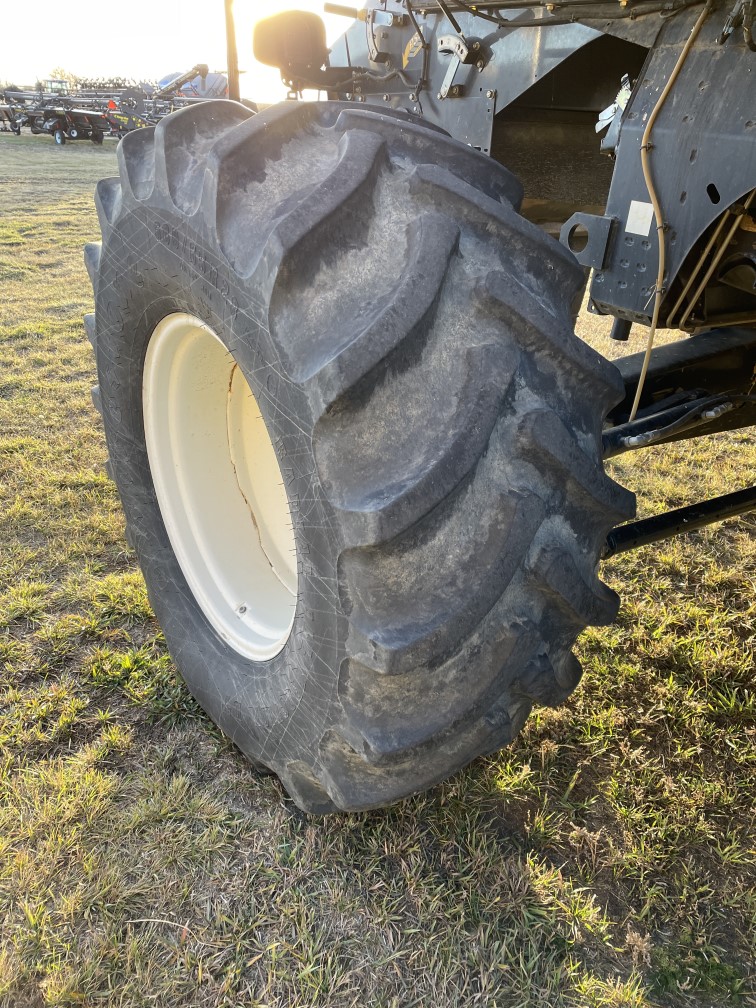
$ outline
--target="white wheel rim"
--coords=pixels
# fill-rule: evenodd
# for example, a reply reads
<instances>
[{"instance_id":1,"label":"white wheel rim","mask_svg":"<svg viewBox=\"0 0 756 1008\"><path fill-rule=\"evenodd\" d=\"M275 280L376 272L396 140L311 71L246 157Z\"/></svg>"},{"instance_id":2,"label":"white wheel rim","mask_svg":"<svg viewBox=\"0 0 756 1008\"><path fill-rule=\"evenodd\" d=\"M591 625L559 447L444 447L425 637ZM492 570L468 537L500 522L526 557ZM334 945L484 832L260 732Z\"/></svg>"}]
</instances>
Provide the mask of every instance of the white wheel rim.
<instances>
[{"instance_id":1,"label":"white wheel rim","mask_svg":"<svg viewBox=\"0 0 756 1008\"><path fill-rule=\"evenodd\" d=\"M210 328L189 313L175 313L164 318L153 331L146 354L143 381L143 406L147 453L162 517L178 562L200 608L219 635L241 655L259 661L270 660L282 650L292 629L297 597L296 547L288 499L277 458L260 410L246 380L230 352Z\"/></svg>"}]
</instances>

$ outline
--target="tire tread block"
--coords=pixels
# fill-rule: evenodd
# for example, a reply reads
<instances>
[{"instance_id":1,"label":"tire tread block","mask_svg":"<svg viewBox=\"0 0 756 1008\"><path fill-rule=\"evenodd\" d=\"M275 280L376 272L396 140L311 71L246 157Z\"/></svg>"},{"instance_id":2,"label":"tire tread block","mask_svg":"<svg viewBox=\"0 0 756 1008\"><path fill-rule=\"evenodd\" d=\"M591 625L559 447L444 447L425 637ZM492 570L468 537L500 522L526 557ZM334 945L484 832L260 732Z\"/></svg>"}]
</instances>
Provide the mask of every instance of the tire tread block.
<instances>
[{"instance_id":1,"label":"tire tread block","mask_svg":"<svg viewBox=\"0 0 756 1008\"><path fill-rule=\"evenodd\" d=\"M635 495L609 478L597 464L585 454L574 437L552 410L535 410L525 416L519 426L522 454L534 464L542 464L547 457L559 468L564 478L573 482L580 492L583 502L598 516L602 527L610 527L633 516L635 512Z\"/></svg>"},{"instance_id":2,"label":"tire tread block","mask_svg":"<svg viewBox=\"0 0 756 1008\"><path fill-rule=\"evenodd\" d=\"M119 214L122 203L122 189L120 179L115 177L98 180L95 190L95 201L100 227L103 233L111 226Z\"/></svg>"},{"instance_id":3,"label":"tire tread block","mask_svg":"<svg viewBox=\"0 0 756 1008\"><path fill-rule=\"evenodd\" d=\"M270 241L277 220L293 209L297 194L302 200L331 172L338 159L338 150L320 135L309 131L314 116L307 103L292 103L275 106L229 129L218 138L208 153L199 213L214 243L239 277L249 278L261 266L271 287L260 291L261 301L267 307L278 264L284 251L279 240ZM308 137L310 158L306 157L303 134ZM293 156L286 156L284 148L288 145L296 149Z\"/></svg>"},{"instance_id":4,"label":"tire tread block","mask_svg":"<svg viewBox=\"0 0 756 1008\"><path fill-rule=\"evenodd\" d=\"M545 344L563 367L568 368L584 397L586 384L593 392L592 398L598 407L597 412L604 412L620 401L624 394L624 384L617 368L574 335L567 313L556 315L550 312L527 291L512 272L493 269L477 287L478 303L484 308L495 313L508 326L517 333L525 346L534 349Z\"/></svg>"},{"instance_id":5,"label":"tire tread block","mask_svg":"<svg viewBox=\"0 0 756 1008\"><path fill-rule=\"evenodd\" d=\"M155 177L155 160L154 149L155 127L145 127L127 133L118 145L117 152L120 176L124 198L132 202L144 202L153 192Z\"/></svg>"},{"instance_id":6,"label":"tire tread block","mask_svg":"<svg viewBox=\"0 0 756 1008\"><path fill-rule=\"evenodd\" d=\"M102 248L101 242L86 243L84 250L84 258L85 266L95 293L97 293L97 288Z\"/></svg>"},{"instance_id":7,"label":"tire tread block","mask_svg":"<svg viewBox=\"0 0 756 1008\"><path fill-rule=\"evenodd\" d=\"M467 488L455 501L450 514L431 531L417 528L377 550L354 550L342 555L340 571L352 604L350 637L346 648L352 657L385 674L409 673L435 665L463 646L470 633L506 590L520 567L545 514L543 502L535 496L504 491L476 506L473 488Z\"/></svg>"},{"instance_id":8,"label":"tire tread block","mask_svg":"<svg viewBox=\"0 0 756 1008\"><path fill-rule=\"evenodd\" d=\"M585 578L567 549L553 546L540 547L529 563L529 568L538 578L546 591L555 601L559 610L580 628L587 625L608 625L616 617L619 606L619 599L615 592L605 585L594 575L589 579Z\"/></svg>"},{"instance_id":9,"label":"tire tread block","mask_svg":"<svg viewBox=\"0 0 756 1008\"><path fill-rule=\"evenodd\" d=\"M408 232L408 262L392 291L364 329L320 366L313 376L324 412L330 409L394 352L406 340L421 336L429 315L436 302L451 258L457 247L459 230L446 216L431 214L411 223Z\"/></svg>"},{"instance_id":10,"label":"tire tread block","mask_svg":"<svg viewBox=\"0 0 756 1008\"><path fill-rule=\"evenodd\" d=\"M300 808L305 809L312 814L325 815L340 810L314 775L312 769L300 761L294 761L287 764L284 769L277 773L286 791Z\"/></svg>"},{"instance_id":11,"label":"tire tread block","mask_svg":"<svg viewBox=\"0 0 756 1008\"><path fill-rule=\"evenodd\" d=\"M392 539L418 521L457 487L476 465L488 442L516 368L518 355L498 346L486 345L467 349L461 358L462 378L454 394L454 409L434 431L426 429L425 434L431 436L410 464L405 454L392 455L391 433L365 423L359 440L355 440L356 411L344 410L335 417L327 417L316 427L314 443L318 469L331 503L339 510L345 546L378 545ZM432 388L419 391L431 406L436 393Z\"/></svg>"},{"instance_id":12,"label":"tire tread block","mask_svg":"<svg viewBox=\"0 0 756 1008\"><path fill-rule=\"evenodd\" d=\"M557 670L547 654L540 654L530 662L517 682L516 688L532 700L546 706L555 707L564 702L578 684L582 676L582 666L574 654L568 653Z\"/></svg>"},{"instance_id":13,"label":"tire tread block","mask_svg":"<svg viewBox=\"0 0 756 1008\"><path fill-rule=\"evenodd\" d=\"M251 111L238 103L220 99L207 101L185 107L162 119L155 128L155 172L157 181L165 186L176 208L191 217L200 206L208 154L218 139L254 115Z\"/></svg>"},{"instance_id":14,"label":"tire tread block","mask_svg":"<svg viewBox=\"0 0 756 1008\"><path fill-rule=\"evenodd\" d=\"M283 215L275 224L273 233L274 249L280 251L280 262L267 264L275 282L270 299L269 322L271 332L284 353L287 375L300 385L309 379L355 339L353 326L360 324L352 315L349 305L341 305L340 324L333 325L333 306L330 301L331 283L317 297L313 295L319 271L338 274L344 257L343 248L347 248L347 259L360 255L360 249L367 244L370 226L376 215L374 195L381 173L389 168L383 139L371 133L353 133L342 137L338 149L338 158L325 178L312 189L296 208ZM382 273L389 273L397 267L388 266Z\"/></svg>"},{"instance_id":15,"label":"tire tread block","mask_svg":"<svg viewBox=\"0 0 756 1008\"><path fill-rule=\"evenodd\" d=\"M441 208L445 202L452 204L449 208L453 216L453 206L462 204L473 219L488 230L499 232L508 258L518 276L530 278L532 286L529 293L550 300L555 309L563 311L582 288L584 281L583 271L571 253L541 229L517 213L518 203L503 202L492 197L465 179L450 172L446 165L422 163L414 168L410 182L411 189L416 195L429 194L434 206ZM547 242L549 246L549 255L544 257L543 246Z\"/></svg>"},{"instance_id":16,"label":"tire tread block","mask_svg":"<svg viewBox=\"0 0 756 1008\"><path fill-rule=\"evenodd\" d=\"M96 349L96 318L95 313L89 313L84 315L83 319L86 335L93 349Z\"/></svg>"},{"instance_id":17,"label":"tire tread block","mask_svg":"<svg viewBox=\"0 0 756 1008\"><path fill-rule=\"evenodd\" d=\"M490 618L486 629L476 635L477 676L469 682L468 671L469 654L461 653L439 670L416 670L405 675L377 676L374 670L351 659L343 663L339 683L339 694L346 719L341 733L372 765L395 763L412 758L417 751L437 745L452 732L479 731L479 722L486 722L491 709L500 702L507 704L512 701L508 685L525 666L534 650L540 646L540 638L533 628L520 625L501 627L496 619Z\"/></svg>"},{"instance_id":18,"label":"tire tread block","mask_svg":"<svg viewBox=\"0 0 756 1008\"><path fill-rule=\"evenodd\" d=\"M493 202L519 209L523 196L523 185L507 168L444 133L443 170L449 178L444 177L445 185L453 185L453 180L469 187L472 194L480 193ZM382 135L398 153L408 154L412 159L420 162L419 168L430 168L439 158L439 138L434 130L416 120L402 123L401 130L397 130L395 120L374 110L350 108L340 112L334 128L344 131L353 128L371 130Z\"/></svg>"}]
</instances>

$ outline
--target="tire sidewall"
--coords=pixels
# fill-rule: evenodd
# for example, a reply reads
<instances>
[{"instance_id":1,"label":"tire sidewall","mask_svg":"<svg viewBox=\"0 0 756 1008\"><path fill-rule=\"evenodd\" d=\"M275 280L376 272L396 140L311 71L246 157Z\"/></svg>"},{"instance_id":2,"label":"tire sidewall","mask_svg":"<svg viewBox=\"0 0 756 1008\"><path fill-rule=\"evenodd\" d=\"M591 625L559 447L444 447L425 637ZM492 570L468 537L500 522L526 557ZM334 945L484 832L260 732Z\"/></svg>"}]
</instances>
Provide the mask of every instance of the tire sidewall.
<instances>
[{"instance_id":1,"label":"tire sidewall","mask_svg":"<svg viewBox=\"0 0 756 1008\"><path fill-rule=\"evenodd\" d=\"M188 230L185 219L146 207L122 212L117 229L104 234L96 301L98 375L112 474L118 487L132 540L144 574L150 600L171 652L189 688L212 718L248 755L279 771L284 761L300 758L315 763L322 730L338 719L338 669L343 659L347 625L336 587L339 547L331 508L320 487L310 438L314 421L304 392L287 379L268 331L263 298L257 292L260 281L241 281L212 247L212 241ZM144 361L151 335L160 320L175 312L189 312L210 327L236 359L260 407L277 456L289 500L297 546L298 598L292 631L281 653L267 662L254 662L240 655L218 635L197 604L172 549L155 494L145 442L142 397Z\"/></svg>"}]
</instances>

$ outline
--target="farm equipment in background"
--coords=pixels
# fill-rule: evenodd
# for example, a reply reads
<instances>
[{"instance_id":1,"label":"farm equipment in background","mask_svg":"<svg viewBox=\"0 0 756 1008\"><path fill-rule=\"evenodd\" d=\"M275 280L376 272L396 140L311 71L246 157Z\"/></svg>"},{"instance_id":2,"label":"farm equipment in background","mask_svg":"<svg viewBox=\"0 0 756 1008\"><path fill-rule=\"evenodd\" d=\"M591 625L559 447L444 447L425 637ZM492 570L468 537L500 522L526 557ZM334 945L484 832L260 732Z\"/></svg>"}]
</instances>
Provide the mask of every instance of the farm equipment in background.
<instances>
[{"instance_id":1,"label":"farm equipment in background","mask_svg":"<svg viewBox=\"0 0 756 1008\"><path fill-rule=\"evenodd\" d=\"M603 462L617 454L756 424L756 173L754 0L740 0L734 11L713 0L516 0L470 4L457 0L368 0L364 10L326 6L355 20L329 52L319 17L292 11L258 23L253 47L259 61L278 67L292 99L253 117L236 101L196 104L122 139L119 177L101 181L96 196L103 241L85 249L97 309L84 320L99 363L94 402L103 417L113 476L152 604L178 668L201 705L257 766L274 771L300 808L316 813L377 807L422 790L513 740L534 704L558 705L582 676L572 645L585 627L613 621L620 598L597 578L600 559L756 508L755 487L635 522L635 495L608 477ZM647 351L611 363L575 337L574 324L590 272L589 310L613 317L612 338L626 340L632 322L648 327ZM664 325L691 336L654 350L654 333ZM329 100L300 101L311 88Z\"/></svg>"},{"instance_id":2,"label":"farm equipment in background","mask_svg":"<svg viewBox=\"0 0 756 1008\"><path fill-rule=\"evenodd\" d=\"M153 125L155 120L148 118L132 109L126 104L117 105L113 102L113 107L108 109L105 114L109 122L112 135L122 138L127 132Z\"/></svg>"},{"instance_id":3,"label":"farm equipment in background","mask_svg":"<svg viewBox=\"0 0 756 1008\"><path fill-rule=\"evenodd\" d=\"M16 114L15 123L20 133L21 127L27 126L33 134L45 133L52 136L57 145L64 145L66 141L89 140L96 144L102 144L105 135L111 131L111 125L104 113L91 109L78 108L60 102L53 105L41 104L34 107L25 107Z\"/></svg>"},{"instance_id":4,"label":"farm equipment in background","mask_svg":"<svg viewBox=\"0 0 756 1008\"><path fill-rule=\"evenodd\" d=\"M21 127L17 120L20 111L18 107L11 104L4 103L0 103L0 132L11 132L18 136L21 131Z\"/></svg>"},{"instance_id":5,"label":"farm equipment in background","mask_svg":"<svg viewBox=\"0 0 756 1008\"><path fill-rule=\"evenodd\" d=\"M153 100L163 99L176 95L187 98L206 100L214 98L225 98L228 94L228 82L224 74L210 73L209 68L206 64L198 64L190 70L182 74L170 74L161 80L152 95Z\"/></svg>"},{"instance_id":6,"label":"farm equipment in background","mask_svg":"<svg viewBox=\"0 0 756 1008\"><path fill-rule=\"evenodd\" d=\"M74 86L64 81L45 81L35 89L7 89L4 95L5 103L0 106L0 130L20 133L22 127L28 127L32 133L48 133L61 145L67 140L88 139L100 144L106 135L121 137L132 130L155 124L171 112L190 103L225 97L228 86L224 74L210 72L207 64L197 64L187 73L170 75L157 84L136 83L119 79L99 81L83 79Z\"/></svg>"}]
</instances>

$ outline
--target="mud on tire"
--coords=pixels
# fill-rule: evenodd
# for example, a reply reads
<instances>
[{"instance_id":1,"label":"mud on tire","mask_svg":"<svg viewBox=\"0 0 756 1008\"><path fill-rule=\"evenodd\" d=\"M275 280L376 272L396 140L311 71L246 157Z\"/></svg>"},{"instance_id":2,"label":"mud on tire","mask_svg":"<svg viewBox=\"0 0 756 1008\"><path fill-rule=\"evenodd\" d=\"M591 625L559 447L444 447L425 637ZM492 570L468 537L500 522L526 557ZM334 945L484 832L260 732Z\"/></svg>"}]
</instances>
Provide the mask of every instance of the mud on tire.
<instances>
[{"instance_id":1,"label":"mud on tire","mask_svg":"<svg viewBox=\"0 0 756 1008\"><path fill-rule=\"evenodd\" d=\"M330 103L290 103L255 116L232 102L208 102L170 115L156 127L127 134L118 148L120 178L102 180L95 195L104 240L85 251L97 305L86 325L96 349L101 407L114 477L151 600L177 666L199 703L252 760L273 770L302 809L318 813L380 806L435 784L475 758L510 743L535 703L560 704L582 673L571 648L584 626L613 620L619 600L596 576L599 553L609 529L633 512L634 498L603 474L600 443L602 417L624 392L616 369L573 335L571 305L583 278L570 253L518 215L521 186L503 167L433 129L381 112ZM281 651L268 661L252 661L221 639L190 589L161 518L145 442L142 385L145 354L158 322L179 311L193 315L217 334L247 379L276 452L291 510L297 557L298 589L293 627Z\"/></svg>"}]
</instances>

